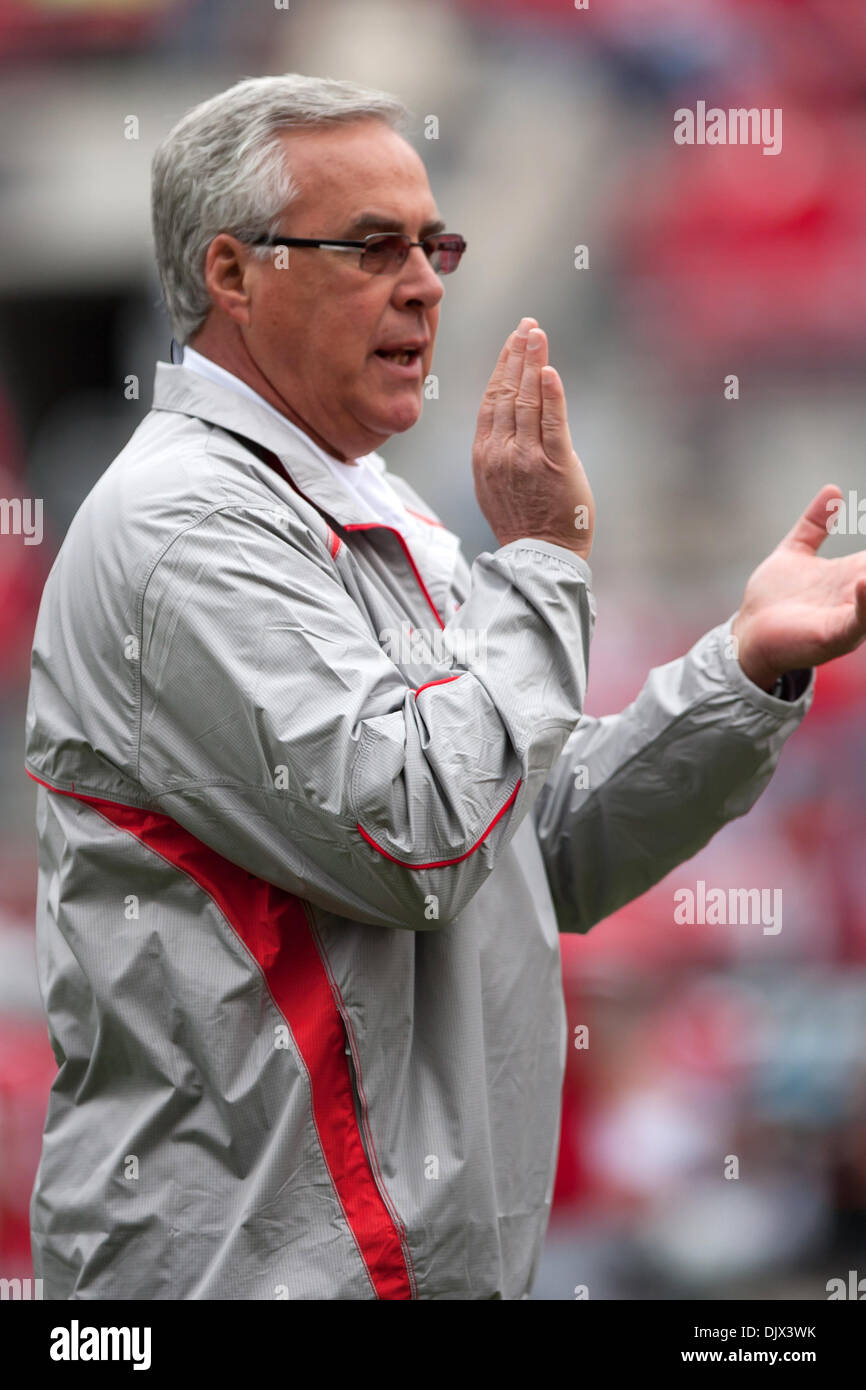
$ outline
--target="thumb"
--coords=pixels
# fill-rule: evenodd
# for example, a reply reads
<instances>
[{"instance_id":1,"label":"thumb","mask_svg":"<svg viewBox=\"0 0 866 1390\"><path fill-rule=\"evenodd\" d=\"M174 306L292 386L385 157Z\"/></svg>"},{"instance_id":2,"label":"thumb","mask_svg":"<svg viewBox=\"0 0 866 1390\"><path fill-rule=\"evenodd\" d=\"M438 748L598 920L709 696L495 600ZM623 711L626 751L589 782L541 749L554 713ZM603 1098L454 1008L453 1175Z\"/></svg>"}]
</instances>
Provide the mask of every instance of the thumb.
<instances>
[{"instance_id":1,"label":"thumb","mask_svg":"<svg viewBox=\"0 0 866 1390\"><path fill-rule=\"evenodd\" d=\"M781 544L786 547L816 552L829 534L829 523L836 510L830 504L843 496L841 489L835 484L825 484L784 538Z\"/></svg>"}]
</instances>

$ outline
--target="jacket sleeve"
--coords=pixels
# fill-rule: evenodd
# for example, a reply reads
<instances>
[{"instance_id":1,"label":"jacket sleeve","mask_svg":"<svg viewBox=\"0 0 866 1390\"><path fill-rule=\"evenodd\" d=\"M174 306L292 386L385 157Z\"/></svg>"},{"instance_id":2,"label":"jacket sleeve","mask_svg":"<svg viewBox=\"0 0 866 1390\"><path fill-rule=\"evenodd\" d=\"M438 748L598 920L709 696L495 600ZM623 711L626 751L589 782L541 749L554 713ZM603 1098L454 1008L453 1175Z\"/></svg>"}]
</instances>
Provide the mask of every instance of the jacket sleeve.
<instances>
[{"instance_id":1,"label":"jacket sleeve","mask_svg":"<svg viewBox=\"0 0 866 1390\"><path fill-rule=\"evenodd\" d=\"M562 548L541 542L515 542L474 562L469 595L450 625L484 633L484 660L430 673L439 683L413 689L381 646L373 624L343 583L334 558L298 515L261 507L231 506L214 511L171 541L144 590L141 636L141 711L137 777L153 804L218 853L268 882L356 921L430 931L453 920L484 882L510 843L581 714L595 611L588 565Z\"/></svg>"},{"instance_id":2,"label":"jacket sleeve","mask_svg":"<svg viewBox=\"0 0 866 1390\"><path fill-rule=\"evenodd\" d=\"M535 803L533 813L561 932L583 932L660 881L670 870L695 854L725 823L748 812L766 786L787 738L803 720L814 696L814 671L798 698L789 702L766 693L750 681L732 654L731 618L702 637L684 657L652 670L636 700L618 715L581 719Z\"/></svg>"}]
</instances>

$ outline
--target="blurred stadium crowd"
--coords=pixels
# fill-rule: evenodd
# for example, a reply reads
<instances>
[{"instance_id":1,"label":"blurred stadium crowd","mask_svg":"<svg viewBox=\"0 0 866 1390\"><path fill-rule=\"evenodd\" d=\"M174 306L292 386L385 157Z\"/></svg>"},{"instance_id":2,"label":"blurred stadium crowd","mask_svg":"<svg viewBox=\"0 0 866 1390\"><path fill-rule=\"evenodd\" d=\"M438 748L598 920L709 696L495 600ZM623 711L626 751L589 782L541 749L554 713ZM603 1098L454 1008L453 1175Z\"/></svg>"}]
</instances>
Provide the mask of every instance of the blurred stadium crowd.
<instances>
[{"instance_id":1,"label":"blurred stadium crowd","mask_svg":"<svg viewBox=\"0 0 866 1390\"><path fill-rule=\"evenodd\" d=\"M33 790L23 772L22 745L30 644L41 587L72 513L148 408L155 358L168 359L169 337L151 262L148 167L154 144L188 106L245 75L294 70L353 79L398 92L419 116L416 136L442 213L470 246L447 290L434 366L439 386L418 427L383 451L463 538L469 558L494 544L474 500L469 457L477 404L503 338L523 313L540 320L567 387L573 438L594 486L598 516L592 564L599 610L586 712L616 712L636 694L649 668L674 657L736 608L746 577L825 481L863 490L866 412L866 12L859 0L597 0L582 10L562 0L365 0L306 0L249 8L223 0L3 0L0 4L0 182L0 495L45 499L42 545L0 534L0 1277L29 1274L28 1202L54 1066L35 980L32 918L36 879ZM824 1298L827 1279L866 1269L866 736L864 649L819 674L814 706L757 807L654 889L584 937L562 937L564 978L575 1046L569 1046L555 1212L534 1297L570 1300L585 1285L591 1298ZM672 113L701 99L719 106L782 108L783 152L772 158L751 146L676 146ZM753 926L676 925L672 891L701 879L716 886L781 888L785 923L776 936ZM866 545L852 533L827 540L827 555ZM738 1179L723 1178L728 1156L739 1161ZM437 139L424 138L429 115L438 117ZM740 392L728 399L723 384L734 373Z\"/></svg>"}]
</instances>

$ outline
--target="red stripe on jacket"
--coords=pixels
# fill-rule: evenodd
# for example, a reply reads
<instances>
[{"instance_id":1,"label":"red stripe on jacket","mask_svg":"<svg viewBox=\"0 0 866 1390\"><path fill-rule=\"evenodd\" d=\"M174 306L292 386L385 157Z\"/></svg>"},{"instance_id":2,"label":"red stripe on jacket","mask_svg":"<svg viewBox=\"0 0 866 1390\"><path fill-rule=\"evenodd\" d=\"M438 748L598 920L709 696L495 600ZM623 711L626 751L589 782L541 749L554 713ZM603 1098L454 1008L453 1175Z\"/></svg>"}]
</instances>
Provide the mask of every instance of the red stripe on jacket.
<instances>
[{"instance_id":1,"label":"red stripe on jacket","mask_svg":"<svg viewBox=\"0 0 866 1390\"><path fill-rule=\"evenodd\" d=\"M355 1113L344 1026L306 916L302 900L254 876L211 850L169 817L75 792L52 787L28 771L28 776L54 793L70 796L92 807L113 825L129 833L163 859L192 878L215 903L262 970L273 1001L288 1024L309 1077L313 1117L325 1162L342 1208L378 1298L389 1300L408 1300L414 1298L400 1235L373 1177L362 1142Z\"/></svg>"}]
</instances>

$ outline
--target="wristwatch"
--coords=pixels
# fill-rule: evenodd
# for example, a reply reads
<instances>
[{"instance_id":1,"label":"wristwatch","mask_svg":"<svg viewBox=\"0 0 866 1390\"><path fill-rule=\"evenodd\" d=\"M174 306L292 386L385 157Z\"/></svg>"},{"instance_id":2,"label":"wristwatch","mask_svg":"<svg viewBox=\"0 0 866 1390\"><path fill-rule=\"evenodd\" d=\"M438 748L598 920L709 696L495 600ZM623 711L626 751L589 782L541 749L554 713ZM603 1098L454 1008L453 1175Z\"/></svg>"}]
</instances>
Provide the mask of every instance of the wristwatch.
<instances>
[{"instance_id":1,"label":"wristwatch","mask_svg":"<svg viewBox=\"0 0 866 1390\"><path fill-rule=\"evenodd\" d=\"M812 675L812 668L805 668L783 673L777 680L770 693L776 698L791 702L796 701L803 693L808 685Z\"/></svg>"}]
</instances>

